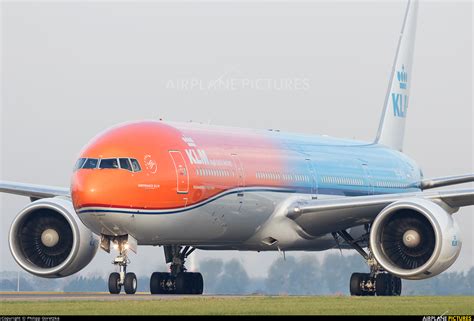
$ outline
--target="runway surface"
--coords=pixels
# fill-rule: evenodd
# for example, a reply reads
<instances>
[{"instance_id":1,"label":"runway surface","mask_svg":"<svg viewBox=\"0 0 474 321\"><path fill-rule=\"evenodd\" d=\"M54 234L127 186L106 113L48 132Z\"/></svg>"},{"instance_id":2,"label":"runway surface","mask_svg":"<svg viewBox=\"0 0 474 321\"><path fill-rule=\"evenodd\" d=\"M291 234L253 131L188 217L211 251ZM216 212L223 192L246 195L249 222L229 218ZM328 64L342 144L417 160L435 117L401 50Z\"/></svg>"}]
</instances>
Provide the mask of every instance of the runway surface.
<instances>
[{"instance_id":1,"label":"runway surface","mask_svg":"<svg viewBox=\"0 0 474 321\"><path fill-rule=\"evenodd\" d=\"M9 301L70 301L82 300L87 301L91 300L96 301L114 301L125 300L123 301L131 300L135 301L158 300L174 300L184 298L191 298L204 297L213 298L217 297L222 298L235 298L235 296L192 295L152 295L148 293L137 293L133 295L129 295L122 293L118 295L114 295L104 292L0 292L0 302Z\"/></svg>"}]
</instances>

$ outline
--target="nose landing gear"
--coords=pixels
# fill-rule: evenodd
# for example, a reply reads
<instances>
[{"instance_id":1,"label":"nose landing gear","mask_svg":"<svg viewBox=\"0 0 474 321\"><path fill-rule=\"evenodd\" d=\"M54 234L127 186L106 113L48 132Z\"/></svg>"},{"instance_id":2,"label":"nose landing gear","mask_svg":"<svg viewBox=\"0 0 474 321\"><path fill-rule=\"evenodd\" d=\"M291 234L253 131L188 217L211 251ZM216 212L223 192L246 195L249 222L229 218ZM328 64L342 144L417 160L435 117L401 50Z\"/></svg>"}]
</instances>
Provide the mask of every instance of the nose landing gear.
<instances>
[{"instance_id":1,"label":"nose landing gear","mask_svg":"<svg viewBox=\"0 0 474 321\"><path fill-rule=\"evenodd\" d=\"M119 273L115 272L109 275L108 287L111 294L119 294L121 291L122 285L126 294L135 294L137 289L137 278L135 273L127 273L127 266L130 262L127 255L128 249L128 244L126 240L121 238L118 238L113 241L119 253L112 263L117 266L119 266Z\"/></svg>"}]
</instances>

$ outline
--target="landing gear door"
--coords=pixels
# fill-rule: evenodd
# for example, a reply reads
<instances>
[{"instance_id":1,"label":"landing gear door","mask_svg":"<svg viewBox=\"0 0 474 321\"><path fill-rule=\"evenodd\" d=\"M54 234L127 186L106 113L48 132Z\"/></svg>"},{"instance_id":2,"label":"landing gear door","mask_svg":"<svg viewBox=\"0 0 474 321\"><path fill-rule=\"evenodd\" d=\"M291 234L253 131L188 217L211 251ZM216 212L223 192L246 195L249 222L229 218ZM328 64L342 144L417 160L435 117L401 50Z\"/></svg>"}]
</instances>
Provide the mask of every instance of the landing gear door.
<instances>
[{"instance_id":1,"label":"landing gear door","mask_svg":"<svg viewBox=\"0 0 474 321\"><path fill-rule=\"evenodd\" d=\"M187 167L184 159L180 151L170 150L169 153L173 161L175 167L177 180L177 194L187 194L189 190L189 175Z\"/></svg>"}]
</instances>

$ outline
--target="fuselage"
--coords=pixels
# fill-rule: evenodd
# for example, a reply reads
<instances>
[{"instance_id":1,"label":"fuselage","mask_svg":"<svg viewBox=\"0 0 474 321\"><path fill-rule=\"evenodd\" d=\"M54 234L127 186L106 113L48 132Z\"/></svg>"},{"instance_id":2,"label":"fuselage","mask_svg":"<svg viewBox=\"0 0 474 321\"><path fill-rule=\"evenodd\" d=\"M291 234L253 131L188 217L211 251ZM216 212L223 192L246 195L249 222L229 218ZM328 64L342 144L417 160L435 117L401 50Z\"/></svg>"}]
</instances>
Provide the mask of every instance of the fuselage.
<instances>
[{"instance_id":1,"label":"fuselage","mask_svg":"<svg viewBox=\"0 0 474 321\"><path fill-rule=\"evenodd\" d=\"M80 159L72 177L71 192L75 210L86 225L98 234L118 235L129 234L136 238L140 244L172 244L178 240L193 245L207 247L263 250L272 248L259 247L260 241L252 241L273 216L277 215L279 205L294 196L310 198L345 197L418 191L421 174L417 164L401 153L377 144L319 136L283 133L275 130L252 130L203 125L195 123L171 123L160 121L143 121L118 125L98 135L81 152ZM303 236L300 241L289 241L286 249L324 249L334 245L328 239L310 240L312 236Z\"/></svg>"}]
</instances>

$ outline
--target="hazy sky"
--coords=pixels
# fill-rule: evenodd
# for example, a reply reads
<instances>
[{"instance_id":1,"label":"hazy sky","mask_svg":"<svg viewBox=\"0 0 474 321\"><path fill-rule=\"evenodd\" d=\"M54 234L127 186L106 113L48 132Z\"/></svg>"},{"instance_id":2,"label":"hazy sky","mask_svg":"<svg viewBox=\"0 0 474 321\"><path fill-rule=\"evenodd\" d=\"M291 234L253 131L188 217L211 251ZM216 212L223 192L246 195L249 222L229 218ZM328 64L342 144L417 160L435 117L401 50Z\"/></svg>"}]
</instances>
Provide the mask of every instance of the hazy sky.
<instances>
[{"instance_id":1,"label":"hazy sky","mask_svg":"<svg viewBox=\"0 0 474 321\"><path fill-rule=\"evenodd\" d=\"M375 136L405 8L405 1L378 2L289 1L203 2L106 2L55 2L13 3L1 2L1 179L68 187L72 167L82 146L103 129L123 121L143 119L189 120L244 127L267 128L370 140ZM410 103L405 139L405 152L419 163L427 177L433 177L473 172L472 35L472 2L437 1L420 3ZM27 198L1 194L0 270L18 269L8 250L8 229L16 213L29 202ZM197 261L205 257L240 258L252 276L264 275L277 253L213 252L196 251ZM461 227L464 240L461 256L451 269L463 269L473 265L473 208L467 208L454 215ZM138 255L133 255L130 270L148 274L164 262L161 248L140 247ZM113 271L111 255L101 251L85 271Z\"/></svg>"}]
</instances>

